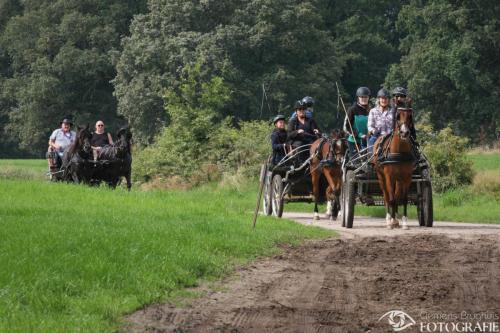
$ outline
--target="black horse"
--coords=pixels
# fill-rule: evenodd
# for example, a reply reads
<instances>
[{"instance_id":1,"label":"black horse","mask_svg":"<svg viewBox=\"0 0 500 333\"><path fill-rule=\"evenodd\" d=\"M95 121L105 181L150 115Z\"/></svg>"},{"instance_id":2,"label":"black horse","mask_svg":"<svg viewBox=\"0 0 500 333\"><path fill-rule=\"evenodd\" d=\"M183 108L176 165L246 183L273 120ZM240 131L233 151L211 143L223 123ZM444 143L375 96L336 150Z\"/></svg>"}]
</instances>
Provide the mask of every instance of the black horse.
<instances>
[{"instance_id":1,"label":"black horse","mask_svg":"<svg viewBox=\"0 0 500 333\"><path fill-rule=\"evenodd\" d=\"M114 144L105 146L100 150L97 158L98 164L95 169L93 176L93 180L97 183L103 181L107 183L110 187L115 188L119 183L122 177L126 178L128 191L131 189L131 165L132 161L131 152L131 144L132 134L128 127L122 127L117 134L117 139Z\"/></svg>"},{"instance_id":2,"label":"black horse","mask_svg":"<svg viewBox=\"0 0 500 333\"><path fill-rule=\"evenodd\" d=\"M92 155L92 151L90 142L92 135L89 129L88 123L86 127L77 127L76 137L74 142L64 150L62 161L61 171L63 171L62 179L68 181L89 183L92 175L92 167L88 161Z\"/></svg>"}]
</instances>

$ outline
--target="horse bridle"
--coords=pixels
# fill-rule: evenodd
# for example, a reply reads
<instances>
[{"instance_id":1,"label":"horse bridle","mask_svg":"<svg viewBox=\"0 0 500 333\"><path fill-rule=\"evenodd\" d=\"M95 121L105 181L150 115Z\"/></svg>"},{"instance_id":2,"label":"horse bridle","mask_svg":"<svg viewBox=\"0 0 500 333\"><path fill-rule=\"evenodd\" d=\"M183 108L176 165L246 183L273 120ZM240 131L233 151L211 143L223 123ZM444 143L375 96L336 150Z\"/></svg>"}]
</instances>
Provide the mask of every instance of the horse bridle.
<instances>
[{"instance_id":1,"label":"horse bridle","mask_svg":"<svg viewBox=\"0 0 500 333\"><path fill-rule=\"evenodd\" d=\"M413 110L410 108L397 108L395 116L396 120L395 123L396 124L394 133L396 130L398 134L401 139L406 140L410 135L410 130L411 122L405 123L407 122L402 122L399 120L399 116L401 112L407 112L411 114L412 114ZM409 133L407 137L402 137L401 134L403 132ZM402 131L402 126L407 126L409 127L405 130L407 131Z\"/></svg>"},{"instance_id":2,"label":"horse bridle","mask_svg":"<svg viewBox=\"0 0 500 333\"><path fill-rule=\"evenodd\" d=\"M344 138L340 138L334 139L330 138L328 139L329 145L329 150L327 159L333 161L331 162L337 163L341 166L344 158L344 153L342 152L342 148L346 139ZM335 156L335 158L332 157Z\"/></svg>"}]
</instances>

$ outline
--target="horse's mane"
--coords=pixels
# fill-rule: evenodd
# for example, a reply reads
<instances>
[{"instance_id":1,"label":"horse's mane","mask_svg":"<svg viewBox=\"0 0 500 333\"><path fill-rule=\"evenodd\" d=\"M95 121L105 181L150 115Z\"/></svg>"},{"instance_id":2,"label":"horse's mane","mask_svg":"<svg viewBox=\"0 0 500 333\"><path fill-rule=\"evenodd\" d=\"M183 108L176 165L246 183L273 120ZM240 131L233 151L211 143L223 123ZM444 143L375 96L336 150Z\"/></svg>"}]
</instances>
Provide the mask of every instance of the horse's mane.
<instances>
[{"instance_id":1,"label":"horse's mane","mask_svg":"<svg viewBox=\"0 0 500 333\"><path fill-rule=\"evenodd\" d=\"M110 159L123 158L127 154L131 154L130 142L132 137L132 135L128 127L121 127L117 133L117 141L112 145L108 145L103 147L99 155L100 159ZM123 156L118 157L122 154Z\"/></svg>"},{"instance_id":2,"label":"horse's mane","mask_svg":"<svg viewBox=\"0 0 500 333\"><path fill-rule=\"evenodd\" d=\"M82 127L78 126L77 129L75 141L69 146L68 151L69 156L72 156L77 153L80 148L83 144L83 140L85 136L90 136L89 126L88 123L86 127Z\"/></svg>"}]
</instances>

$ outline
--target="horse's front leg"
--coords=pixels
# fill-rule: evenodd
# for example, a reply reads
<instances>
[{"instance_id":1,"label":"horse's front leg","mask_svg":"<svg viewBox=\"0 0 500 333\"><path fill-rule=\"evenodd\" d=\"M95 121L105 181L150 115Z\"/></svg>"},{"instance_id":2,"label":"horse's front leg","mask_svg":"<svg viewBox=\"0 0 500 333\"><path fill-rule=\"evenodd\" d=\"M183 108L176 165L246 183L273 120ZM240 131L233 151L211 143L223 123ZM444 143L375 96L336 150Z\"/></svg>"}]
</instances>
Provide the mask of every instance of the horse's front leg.
<instances>
[{"instance_id":1,"label":"horse's front leg","mask_svg":"<svg viewBox=\"0 0 500 333\"><path fill-rule=\"evenodd\" d=\"M132 184L131 183L131 170L130 170L126 173L125 178L126 176L127 188L129 192L131 189Z\"/></svg>"},{"instance_id":2,"label":"horse's front leg","mask_svg":"<svg viewBox=\"0 0 500 333\"><path fill-rule=\"evenodd\" d=\"M320 175L318 171L316 171L313 164L311 164L311 169L315 171L312 171L311 174L312 181L314 200L315 203L314 208L314 214L313 218L314 220L318 220L320 219L318 211L319 191L319 181Z\"/></svg>"},{"instance_id":3,"label":"horse's front leg","mask_svg":"<svg viewBox=\"0 0 500 333\"><path fill-rule=\"evenodd\" d=\"M402 224L402 228L403 230L407 230L409 229L408 225L407 212L407 198L405 198L403 204L403 211Z\"/></svg>"},{"instance_id":4,"label":"horse's front leg","mask_svg":"<svg viewBox=\"0 0 500 333\"><path fill-rule=\"evenodd\" d=\"M389 198L387 186L385 176L382 170L377 167L376 169L377 177L379 184L384 200L384 205L386 213L386 226L388 229L392 229L391 218L391 213L390 215L391 207L389 203Z\"/></svg>"},{"instance_id":5,"label":"horse's front leg","mask_svg":"<svg viewBox=\"0 0 500 333\"><path fill-rule=\"evenodd\" d=\"M397 199L395 194L396 186L395 182L389 175L385 174L386 183L386 187L388 194L388 202L389 206L391 209L390 213L391 217L391 226L394 228L399 228L399 221L397 220L397 216L396 216L398 208L398 204Z\"/></svg>"},{"instance_id":6,"label":"horse's front leg","mask_svg":"<svg viewBox=\"0 0 500 333\"><path fill-rule=\"evenodd\" d=\"M403 214L402 221L402 227L405 231L409 229L407 215L408 194L409 187L411 186L411 181L404 183L404 187L402 193ZM411 174L406 178L411 178Z\"/></svg>"},{"instance_id":7,"label":"horse's front leg","mask_svg":"<svg viewBox=\"0 0 500 333\"><path fill-rule=\"evenodd\" d=\"M339 202L340 190L338 182L334 180L334 172L336 171L329 167L324 169L323 173L327 181L328 185L326 192L327 204L327 216L331 220L335 220L338 215L338 210Z\"/></svg>"}]
</instances>

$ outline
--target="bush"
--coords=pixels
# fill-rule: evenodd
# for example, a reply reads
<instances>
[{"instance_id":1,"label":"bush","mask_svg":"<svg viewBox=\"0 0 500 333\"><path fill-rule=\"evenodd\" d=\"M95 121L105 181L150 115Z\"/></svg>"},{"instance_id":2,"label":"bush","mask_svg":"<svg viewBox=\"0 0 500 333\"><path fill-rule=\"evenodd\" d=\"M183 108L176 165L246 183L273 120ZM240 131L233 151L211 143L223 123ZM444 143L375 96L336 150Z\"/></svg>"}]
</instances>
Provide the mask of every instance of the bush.
<instances>
[{"instance_id":1,"label":"bush","mask_svg":"<svg viewBox=\"0 0 500 333\"><path fill-rule=\"evenodd\" d=\"M201 65L197 64L187 68L179 91L168 90L164 97L167 112L171 122L156 138L154 143L135 154L133 170L135 180L142 182L153 182L159 186L163 185L167 187L172 184L171 179L175 178L175 186L179 187L183 181L191 185L195 185L215 180L219 180L224 173L237 174L245 177L257 175L260 165L271 151L269 138L271 130L270 124L263 121L240 122L237 128L232 125L232 119L217 119L218 110L222 108L230 95L228 88L220 77L214 77L204 83L201 77Z\"/></svg>"},{"instance_id":2,"label":"bush","mask_svg":"<svg viewBox=\"0 0 500 333\"><path fill-rule=\"evenodd\" d=\"M466 185L472 184L474 173L472 166L472 161L469 160L465 152L468 144L468 139L459 137L453 134L451 128L447 127L436 134L428 133L432 130L427 128L427 133L424 134L425 139L423 147L424 152L431 164L433 180L433 189L440 192Z\"/></svg>"},{"instance_id":3,"label":"bush","mask_svg":"<svg viewBox=\"0 0 500 333\"><path fill-rule=\"evenodd\" d=\"M211 137L211 148L212 156L216 158L215 162L223 173L230 174L237 173L244 177L252 177L259 174L260 166L271 152L270 135L272 128L268 122L264 121L239 122L237 129L228 125L224 126Z\"/></svg>"}]
</instances>

